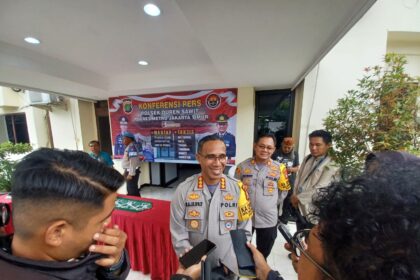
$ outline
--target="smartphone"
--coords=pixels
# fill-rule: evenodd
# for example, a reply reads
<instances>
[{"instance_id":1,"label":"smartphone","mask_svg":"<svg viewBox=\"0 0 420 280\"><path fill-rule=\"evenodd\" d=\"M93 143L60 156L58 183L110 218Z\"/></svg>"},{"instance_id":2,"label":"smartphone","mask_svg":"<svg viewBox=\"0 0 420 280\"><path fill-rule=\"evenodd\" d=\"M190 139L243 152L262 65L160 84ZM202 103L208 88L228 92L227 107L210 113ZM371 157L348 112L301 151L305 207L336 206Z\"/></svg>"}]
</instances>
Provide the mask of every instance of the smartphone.
<instances>
[{"instance_id":1,"label":"smartphone","mask_svg":"<svg viewBox=\"0 0 420 280\"><path fill-rule=\"evenodd\" d=\"M191 266L200 262L201 258L205 255L209 255L216 247L216 245L212 242L206 239L205 239L195 246L189 251L182 256L179 260L182 265L186 268L190 267Z\"/></svg>"},{"instance_id":2,"label":"smartphone","mask_svg":"<svg viewBox=\"0 0 420 280\"><path fill-rule=\"evenodd\" d=\"M237 258L239 273L240 276L244 278L256 278L255 264L252 253L250 249L247 245L247 239L245 230L241 229L236 230L231 230L230 233L232 241L235 254Z\"/></svg>"},{"instance_id":3,"label":"smartphone","mask_svg":"<svg viewBox=\"0 0 420 280\"><path fill-rule=\"evenodd\" d=\"M292 236L287 227L287 226L282 223L280 223L278 227L278 229L288 244L293 245L292 241L290 240L292 240Z\"/></svg>"}]
</instances>

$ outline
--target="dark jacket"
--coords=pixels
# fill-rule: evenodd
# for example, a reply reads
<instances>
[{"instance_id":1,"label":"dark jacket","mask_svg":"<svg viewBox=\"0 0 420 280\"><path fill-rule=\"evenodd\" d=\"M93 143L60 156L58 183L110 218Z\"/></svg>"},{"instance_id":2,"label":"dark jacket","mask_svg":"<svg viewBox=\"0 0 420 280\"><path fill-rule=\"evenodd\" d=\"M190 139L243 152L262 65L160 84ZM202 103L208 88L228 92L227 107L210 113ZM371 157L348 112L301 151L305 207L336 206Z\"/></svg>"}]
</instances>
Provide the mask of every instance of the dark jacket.
<instances>
[{"instance_id":1,"label":"dark jacket","mask_svg":"<svg viewBox=\"0 0 420 280\"><path fill-rule=\"evenodd\" d=\"M104 268L95 264L95 261L102 256L98 254L91 254L77 261L68 262L48 261L38 261L21 258L11 254L10 245L11 238L8 242L3 240L3 245L0 251L0 279L5 280L18 280L22 279L41 280L51 280L55 279L66 280L92 280L96 279L101 280L121 280L127 278L130 268L126 251L123 255L124 261L121 272L118 276Z\"/></svg>"}]
</instances>

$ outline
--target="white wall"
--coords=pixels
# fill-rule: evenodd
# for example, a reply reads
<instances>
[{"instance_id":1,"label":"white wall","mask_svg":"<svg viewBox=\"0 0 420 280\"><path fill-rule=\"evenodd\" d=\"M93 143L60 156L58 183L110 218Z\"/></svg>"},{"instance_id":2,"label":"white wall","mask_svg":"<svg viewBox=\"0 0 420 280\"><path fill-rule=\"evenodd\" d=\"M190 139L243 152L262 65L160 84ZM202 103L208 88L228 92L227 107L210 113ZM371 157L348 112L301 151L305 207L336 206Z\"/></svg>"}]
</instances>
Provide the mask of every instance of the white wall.
<instances>
[{"instance_id":1,"label":"white wall","mask_svg":"<svg viewBox=\"0 0 420 280\"><path fill-rule=\"evenodd\" d=\"M301 157L309 153L307 135L313 130L323 128L322 122L329 110L335 107L337 99L343 97L347 91L356 87L358 81L363 75L363 69L368 66L381 65L387 49L387 37L389 31L401 31L420 32L420 1L398 0L378 0L372 7L361 19L305 78L304 85L302 108L302 117L300 122L299 151Z\"/></svg>"},{"instance_id":2,"label":"white wall","mask_svg":"<svg viewBox=\"0 0 420 280\"><path fill-rule=\"evenodd\" d=\"M47 120L46 116L48 111L33 107L26 107L24 110L26 117L28 131L30 142L33 148L33 149L37 149L41 147L52 147L48 136L48 131Z\"/></svg>"},{"instance_id":3,"label":"white wall","mask_svg":"<svg viewBox=\"0 0 420 280\"><path fill-rule=\"evenodd\" d=\"M248 158L252 156L253 143L255 120L255 93L254 88L250 87L243 87L238 89L238 102L237 113L236 136L236 165Z\"/></svg>"}]
</instances>

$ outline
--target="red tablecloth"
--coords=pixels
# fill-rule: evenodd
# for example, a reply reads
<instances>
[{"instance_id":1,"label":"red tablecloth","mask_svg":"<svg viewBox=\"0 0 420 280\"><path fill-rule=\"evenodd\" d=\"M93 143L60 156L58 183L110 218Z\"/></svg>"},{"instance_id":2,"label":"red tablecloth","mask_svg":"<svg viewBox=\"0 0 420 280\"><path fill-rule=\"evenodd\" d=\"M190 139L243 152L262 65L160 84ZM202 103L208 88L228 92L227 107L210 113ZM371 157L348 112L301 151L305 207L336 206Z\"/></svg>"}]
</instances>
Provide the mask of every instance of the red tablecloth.
<instances>
[{"instance_id":1,"label":"red tablecloth","mask_svg":"<svg viewBox=\"0 0 420 280\"><path fill-rule=\"evenodd\" d=\"M130 258L132 270L141 271L146 274L151 274L151 279L157 279L166 280L170 278L170 275L175 273L178 266L178 259L173 249L171 239L169 223L170 217L170 202L159 200L126 196L121 195L120 197L135 199L140 199L146 201L152 202L154 208L141 212L134 212L119 210L115 209L112 215L112 223L118 225L128 236L126 245Z\"/></svg>"},{"instance_id":2,"label":"red tablecloth","mask_svg":"<svg viewBox=\"0 0 420 280\"><path fill-rule=\"evenodd\" d=\"M0 195L0 203L4 203L9 205L10 209L12 208L12 202L11 197L6 194L2 194L4 195ZM7 234L12 234L14 230L13 229L12 217L10 215L10 219L8 224L5 228L6 235Z\"/></svg>"}]
</instances>

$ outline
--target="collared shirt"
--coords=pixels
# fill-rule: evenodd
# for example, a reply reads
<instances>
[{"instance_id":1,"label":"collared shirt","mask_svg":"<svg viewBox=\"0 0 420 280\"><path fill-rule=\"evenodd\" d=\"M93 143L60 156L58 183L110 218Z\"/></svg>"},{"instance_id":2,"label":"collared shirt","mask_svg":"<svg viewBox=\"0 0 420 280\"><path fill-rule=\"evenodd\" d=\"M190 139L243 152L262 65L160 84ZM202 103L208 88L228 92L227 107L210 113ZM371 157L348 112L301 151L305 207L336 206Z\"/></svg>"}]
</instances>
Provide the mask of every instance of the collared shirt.
<instances>
[{"instance_id":1,"label":"collared shirt","mask_svg":"<svg viewBox=\"0 0 420 280\"><path fill-rule=\"evenodd\" d=\"M112 159L109 154L103 151L100 151L98 155L94 154L96 153L90 152L89 154L92 158L107 165L107 166L111 167L115 164L114 163Z\"/></svg>"},{"instance_id":2,"label":"collared shirt","mask_svg":"<svg viewBox=\"0 0 420 280\"><path fill-rule=\"evenodd\" d=\"M239 164L234 177L241 180L246 187L250 197L251 205L254 211L253 222L253 226L256 228L266 228L276 226L279 217L282 213L282 207L284 199L290 189L290 185L287 178L286 166L270 159L266 164L257 164L254 158L250 158Z\"/></svg>"}]
</instances>

